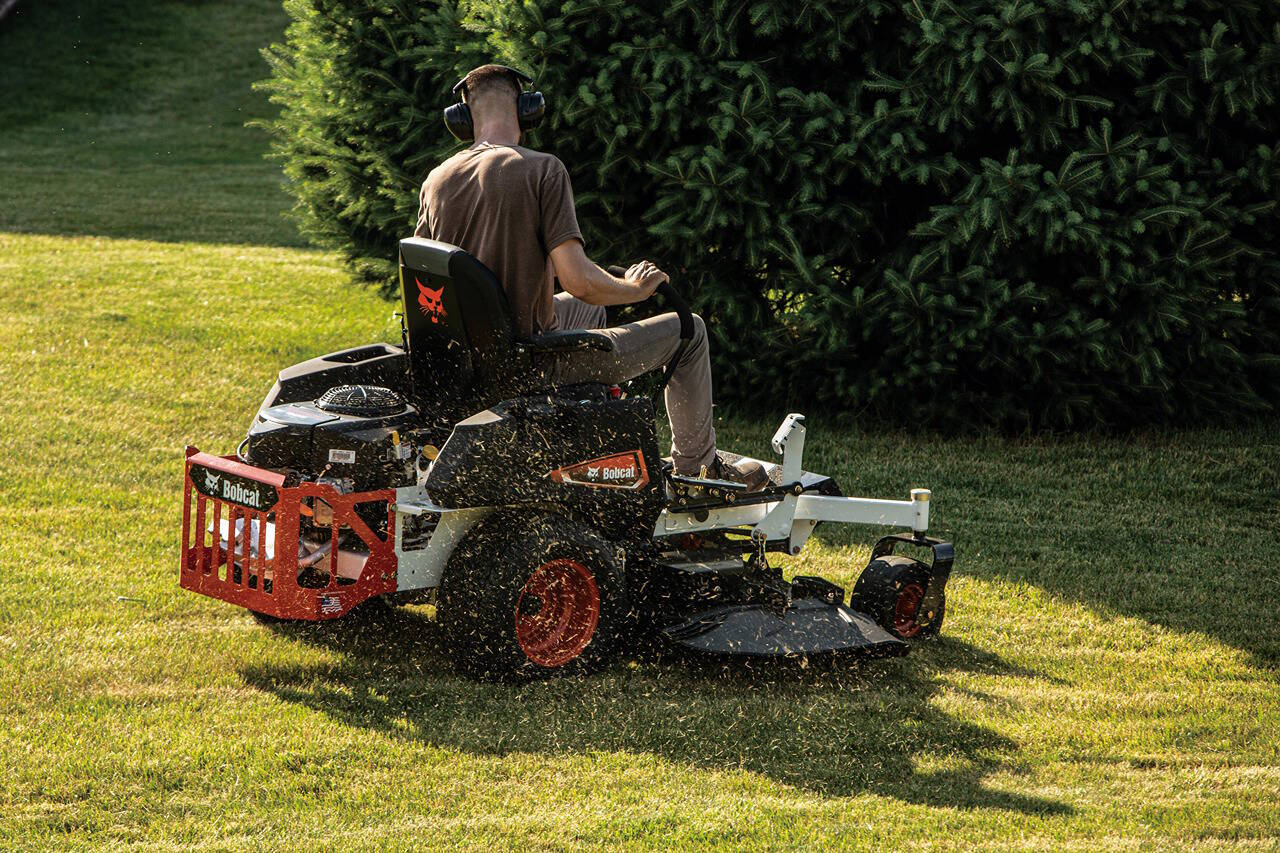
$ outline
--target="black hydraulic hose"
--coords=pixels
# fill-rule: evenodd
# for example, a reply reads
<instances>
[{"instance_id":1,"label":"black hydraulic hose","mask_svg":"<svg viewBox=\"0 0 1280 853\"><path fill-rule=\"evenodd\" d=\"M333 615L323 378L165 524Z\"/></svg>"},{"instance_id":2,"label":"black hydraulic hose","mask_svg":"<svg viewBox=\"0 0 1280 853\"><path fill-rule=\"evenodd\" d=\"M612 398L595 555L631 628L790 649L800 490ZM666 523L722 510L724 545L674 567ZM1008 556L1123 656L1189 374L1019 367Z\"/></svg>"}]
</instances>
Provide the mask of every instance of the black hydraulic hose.
<instances>
[{"instance_id":1,"label":"black hydraulic hose","mask_svg":"<svg viewBox=\"0 0 1280 853\"><path fill-rule=\"evenodd\" d=\"M405 311L400 311L392 313L399 321L402 339L402 349L405 356L405 376L410 398L416 406L421 404L417 394L416 383L412 366L413 358L410 348Z\"/></svg>"}]
</instances>

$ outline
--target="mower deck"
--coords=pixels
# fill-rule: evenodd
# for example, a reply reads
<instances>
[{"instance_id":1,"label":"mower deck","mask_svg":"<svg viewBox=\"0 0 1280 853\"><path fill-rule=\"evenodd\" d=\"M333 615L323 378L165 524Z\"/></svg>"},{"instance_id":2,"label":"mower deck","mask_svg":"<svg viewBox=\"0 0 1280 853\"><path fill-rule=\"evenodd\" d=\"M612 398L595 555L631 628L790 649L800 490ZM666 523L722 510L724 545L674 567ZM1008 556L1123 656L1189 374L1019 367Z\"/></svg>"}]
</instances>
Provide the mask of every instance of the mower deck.
<instances>
[{"instance_id":1,"label":"mower deck","mask_svg":"<svg viewBox=\"0 0 1280 853\"><path fill-rule=\"evenodd\" d=\"M819 599L799 599L780 611L760 605L727 605L711 609L689 619L664 628L662 632L667 639L687 649L705 654L740 657L806 657L854 653L872 657L893 656L907 653L908 644L890 634L868 617L842 604L830 604Z\"/></svg>"}]
</instances>

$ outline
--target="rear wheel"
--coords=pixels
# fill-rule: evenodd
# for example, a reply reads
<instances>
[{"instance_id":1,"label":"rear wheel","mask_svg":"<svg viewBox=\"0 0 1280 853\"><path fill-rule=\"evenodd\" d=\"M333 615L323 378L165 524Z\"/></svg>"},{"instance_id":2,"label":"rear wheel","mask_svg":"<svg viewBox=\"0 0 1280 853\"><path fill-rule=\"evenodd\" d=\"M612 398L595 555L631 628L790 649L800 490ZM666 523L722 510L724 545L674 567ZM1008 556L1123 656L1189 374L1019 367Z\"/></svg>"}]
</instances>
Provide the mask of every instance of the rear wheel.
<instances>
[{"instance_id":1,"label":"rear wheel","mask_svg":"<svg viewBox=\"0 0 1280 853\"><path fill-rule=\"evenodd\" d=\"M438 619L461 671L473 676L499 679L544 677L563 673L591 671L614 653L627 610L626 593L614 548L595 532L580 523L550 515L499 513L472 530L451 557L440 586Z\"/></svg>"},{"instance_id":2,"label":"rear wheel","mask_svg":"<svg viewBox=\"0 0 1280 853\"><path fill-rule=\"evenodd\" d=\"M936 636L939 632L945 615L945 595L936 612L922 611L924 595L929 579L929 568L916 560L902 556L889 555L872 560L856 582L851 598L850 607L870 616L883 628L901 639L916 639Z\"/></svg>"}]
</instances>

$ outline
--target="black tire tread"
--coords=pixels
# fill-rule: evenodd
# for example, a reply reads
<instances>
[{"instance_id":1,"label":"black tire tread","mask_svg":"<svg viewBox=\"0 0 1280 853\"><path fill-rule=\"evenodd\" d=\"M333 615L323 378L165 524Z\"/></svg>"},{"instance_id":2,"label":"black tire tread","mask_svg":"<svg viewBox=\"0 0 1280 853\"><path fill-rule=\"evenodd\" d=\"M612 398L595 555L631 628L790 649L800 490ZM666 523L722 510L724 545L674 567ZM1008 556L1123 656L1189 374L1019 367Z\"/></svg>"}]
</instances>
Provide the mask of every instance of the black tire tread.
<instances>
[{"instance_id":1,"label":"black tire tread","mask_svg":"<svg viewBox=\"0 0 1280 853\"><path fill-rule=\"evenodd\" d=\"M448 561L440 587L437 618L458 670L469 677L504 681L532 679L564 674L581 674L596 670L609 660L618 647L628 609L624 581L612 545L595 531L571 519L546 513L523 511L500 511L479 523L465 536ZM589 645L577 659L552 670L529 662L514 637L515 602L531 570L554 556L572 556L588 565L600 589L602 610L596 631Z\"/></svg>"},{"instance_id":2,"label":"black tire tread","mask_svg":"<svg viewBox=\"0 0 1280 853\"><path fill-rule=\"evenodd\" d=\"M850 605L853 609L869 615L882 627L895 636L899 636L894 625L894 613L898 592L904 585L915 582L927 587L929 579L929 568L918 560L898 555L888 555L871 560L856 582L851 597ZM927 639L938 635L945 617L945 592L942 604L935 619L914 636L906 639L915 640Z\"/></svg>"}]
</instances>

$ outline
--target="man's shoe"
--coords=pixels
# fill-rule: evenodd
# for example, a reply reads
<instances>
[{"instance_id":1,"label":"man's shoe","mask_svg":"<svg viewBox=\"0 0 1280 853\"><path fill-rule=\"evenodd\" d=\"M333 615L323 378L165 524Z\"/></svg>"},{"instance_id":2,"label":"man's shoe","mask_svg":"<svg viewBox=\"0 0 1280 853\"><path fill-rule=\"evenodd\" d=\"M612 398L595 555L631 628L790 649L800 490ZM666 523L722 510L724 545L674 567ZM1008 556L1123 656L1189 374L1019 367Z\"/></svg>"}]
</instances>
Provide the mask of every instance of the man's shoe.
<instances>
[{"instance_id":1,"label":"man's shoe","mask_svg":"<svg viewBox=\"0 0 1280 853\"><path fill-rule=\"evenodd\" d=\"M717 452L711 464L707 466L707 477L746 485L748 493L762 490L769 482L769 476L763 465L753 460L745 458L740 458L731 463L721 454Z\"/></svg>"}]
</instances>

